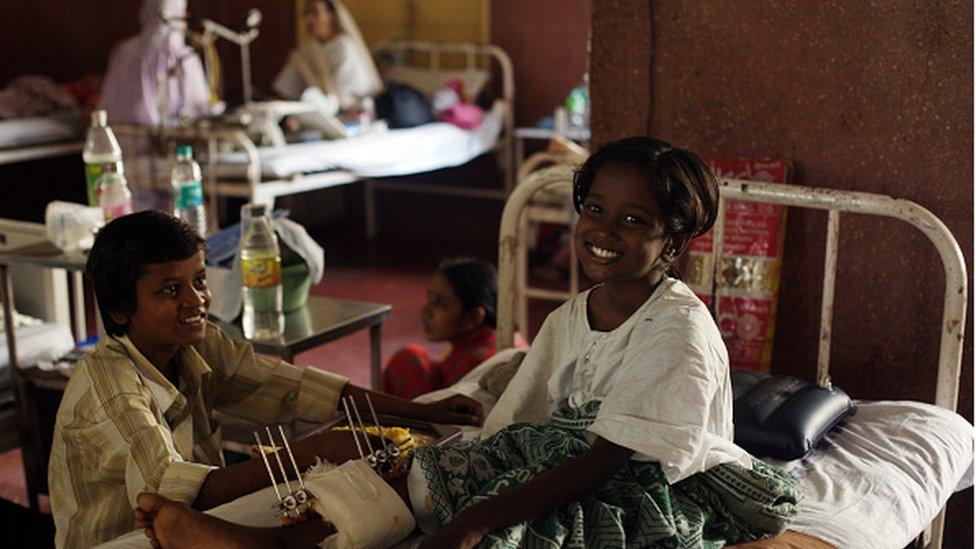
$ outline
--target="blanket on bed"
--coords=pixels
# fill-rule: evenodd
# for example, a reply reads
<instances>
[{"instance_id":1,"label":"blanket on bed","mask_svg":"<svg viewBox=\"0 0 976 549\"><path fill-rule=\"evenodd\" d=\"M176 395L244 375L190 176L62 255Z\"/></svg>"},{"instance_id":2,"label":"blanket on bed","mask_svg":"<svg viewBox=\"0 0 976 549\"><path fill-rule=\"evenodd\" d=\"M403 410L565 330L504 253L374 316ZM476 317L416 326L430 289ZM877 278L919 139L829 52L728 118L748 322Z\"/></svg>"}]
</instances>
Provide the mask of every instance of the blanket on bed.
<instances>
[{"instance_id":1,"label":"blanket on bed","mask_svg":"<svg viewBox=\"0 0 976 549\"><path fill-rule=\"evenodd\" d=\"M658 463L631 461L594 494L529 521L486 536L481 546L493 548L533 547L715 547L757 539L782 532L796 514L798 497L794 481L779 469L756 459L751 470L734 463L720 465L669 486ZM435 517L442 527L464 509L526 481L589 448L585 428L594 421L600 403L594 400L575 411L565 407L557 410L548 424L514 423L487 439L467 445L420 448L415 455L433 500Z\"/></svg>"}]
</instances>

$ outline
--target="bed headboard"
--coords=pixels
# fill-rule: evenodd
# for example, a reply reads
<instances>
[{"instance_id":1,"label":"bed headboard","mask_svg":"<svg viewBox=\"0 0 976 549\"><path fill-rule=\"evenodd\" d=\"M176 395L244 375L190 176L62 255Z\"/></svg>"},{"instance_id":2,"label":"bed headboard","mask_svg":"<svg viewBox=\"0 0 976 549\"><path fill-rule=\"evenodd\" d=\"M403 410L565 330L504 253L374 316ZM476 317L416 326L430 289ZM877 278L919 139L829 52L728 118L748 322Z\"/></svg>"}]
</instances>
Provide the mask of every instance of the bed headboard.
<instances>
[{"instance_id":1,"label":"bed headboard","mask_svg":"<svg viewBox=\"0 0 976 549\"><path fill-rule=\"evenodd\" d=\"M514 178L514 98L515 92L513 63L507 53L497 45L466 43L442 43L392 40L380 42L373 46L373 54L381 73L386 80L391 70L404 69L411 71L413 75L436 83L432 86L410 81L405 82L430 93L451 78L458 77L465 81L465 74L480 74L491 75L492 67L496 65L500 79L500 100L503 105L503 132L499 140L502 150L502 162L506 179L505 186L507 193L512 190ZM389 63L390 58L396 58L397 64ZM464 83L470 86L470 80ZM473 102L478 97L471 97Z\"/></svg>"},{"instance_id":2,"label":"bed headboard","mask_svg":"<svg viewBox=\"0 0 976 549\"><path fill-rule=\"evenodd\" d=\"M916 227L934 244L940 255L946 276L935 404L954 411L957 405L967 299L967 275L963 255L955 239L943 223L933 214L914 202L876 194L727 179L721 179L719 183L721 196L720 211L724 212L724 201L730 199L826 210L828 217L817 374L818 382L829 383L829 360L840 213L857 213L901 219ZM572 187L571 171L557 167L535 172L517 186L507 201L503 212L499 237L498 300L498 348L512 347L518 295L523 290L516 285L516 261L520 256L519 228L525 208L536 193L550 187ZM717 259L722 252L724 214L716 221L713 253Z\"/></svg>"}]
</instances>

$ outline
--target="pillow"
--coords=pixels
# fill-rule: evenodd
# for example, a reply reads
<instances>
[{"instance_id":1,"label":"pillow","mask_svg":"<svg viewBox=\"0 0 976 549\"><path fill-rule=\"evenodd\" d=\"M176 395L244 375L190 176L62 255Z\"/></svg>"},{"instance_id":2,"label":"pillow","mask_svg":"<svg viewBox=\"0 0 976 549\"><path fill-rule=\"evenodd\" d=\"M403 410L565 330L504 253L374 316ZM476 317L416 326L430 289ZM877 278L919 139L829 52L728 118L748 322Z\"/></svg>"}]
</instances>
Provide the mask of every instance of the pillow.
<instances>
[{"instance_id":1,"label":"pillow","mask_svg":"<svg viewBox=\"0 0 976 549\"><path fill-rule=\"evenodd\" d=\"M844 391L836 387L829 389L822 388L813 383L789 376L774 376L754 371L735 371L731 377L733 392L733 419L736 444L757 457L771 457L784 460L790 460L805 457L829 431L854 411L851 399Z\"/></svg>"},{"instance_id":2,"label":"pillow","mask_svg":"<svg viewBox=\"0 0 976 549\"><path fill-rule=\"evenodd\" d=\"M490 76L489 71L476 69L460 70L434 70L429 68L406 65L391 65L384 71L384 79L388 81L394 81L406 84L420 91L431 101L435 92L452 80L457 79L463 83L464 92L470 102L474 103L482 92Z\"/></svg>"},{"instance_id":3,"label":"pillow","mask_svg":"<svg viewBox=\"0 0 976 549\"><path fill-rule=\"evenodd\" d=\"M526 354L525 352L519 351L514 354L511 359L504 363L497 365L486 373L479 381L479 386L495 396L500 397L511 380L517 372L520 365Z\"/></svg>"},{"instance_id":4,"label":"pillow","mask_svg":"<svg viewBox=\"0 0 976 549\"><path fill-rule=\"evenodd\" d=\"M407 128L419 126L436 120L432 113L427 99L417 90L409 85L392 81L387 84L386 90L375 99L375 105L377 117L386 120L389 128Z\"/></svg>"}]
</instances>

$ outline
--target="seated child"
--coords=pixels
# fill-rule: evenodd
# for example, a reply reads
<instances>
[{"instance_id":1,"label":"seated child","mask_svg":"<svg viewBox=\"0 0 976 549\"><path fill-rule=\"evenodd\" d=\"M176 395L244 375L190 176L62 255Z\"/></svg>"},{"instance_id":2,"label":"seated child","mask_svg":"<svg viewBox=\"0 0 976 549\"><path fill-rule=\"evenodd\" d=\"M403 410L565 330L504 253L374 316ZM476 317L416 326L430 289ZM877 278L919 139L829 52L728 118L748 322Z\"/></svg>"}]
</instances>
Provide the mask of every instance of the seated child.
<instances>
[{"instance_id":1,"label":"seated child","mask_svg":"<svg viewBox=\"0 0 976 549\"><path fill-rule=\"evenodd\" d=\"M672 264L693 238L706 233L716 219L719 195L715 178L696 154L651 138L635 137L606 144L586 161L574 178L574 203L581 216L574 232L574 245L587 276L596 283L549 315L519 369L489 417L480 440L464 446L417 448L409 474L391 481L390 499L404 498L400 511L380 511L374 499L360 501L355 521L335 524L337 536L358 534L356 524L386 524L391 530L407 509L429 536L420 547L719 547L780 534L797 513L796 483L785 473L753 457L733 443L732 400L727 350L706 306L674 275ZM290 543L287 529L248 529L201 516L152 493L140 495L139 522L162 547L184 545L186 531L195 531L190 543L209 539L261 548ZM308 486L333 485L348 464L363 470L359 459L328 473L309 475Z\"/></svg>"},{"instance_id":2,"label":"seated child","mask_svg":"<svg viewBox=\"0 0 976 549\"><path fill-rule=\"evenodd\" d=\"M424 347L418 344L411 344L397 352L390 360L383 372L383 391L407 400L452 385L479 364L496 354L495 313L497 298L497 278L494 266L486 262L469 259L443 261L429 281L427 300L421 311L425 336L432 342L451 342L450 350L443 360L433 361Z\"/></svg>"},{"instance_id":3,"label":"seated child","mask_svg":"<svg viewBox=\"0 0 976 549\"><path fill-rule=\"evenodd\" d=\"M284 423L297 418L321 423L335 413L339 397L352 396L360 402L367 392L382 412L446 423L478 423L481 406L469 399L449 399L424 406L352 386L341 376L255 355L249 343L233 340L206 319L211 299L204 266L205 244L186 224L163 212L145 211L115 219L99 232L86 265L107 337L77 363L58 411L49 467L50 503L57 528L57 547L91 547L135 528L136 495L147 490L204 510L266 486L270 480L260 459L225 467L221 446L221 429L211 416L214 410L264 424ZM328 432L291 445L301 468L313 464L315 456L340 460L351 448Z\"/></svg>"}]
</instances>

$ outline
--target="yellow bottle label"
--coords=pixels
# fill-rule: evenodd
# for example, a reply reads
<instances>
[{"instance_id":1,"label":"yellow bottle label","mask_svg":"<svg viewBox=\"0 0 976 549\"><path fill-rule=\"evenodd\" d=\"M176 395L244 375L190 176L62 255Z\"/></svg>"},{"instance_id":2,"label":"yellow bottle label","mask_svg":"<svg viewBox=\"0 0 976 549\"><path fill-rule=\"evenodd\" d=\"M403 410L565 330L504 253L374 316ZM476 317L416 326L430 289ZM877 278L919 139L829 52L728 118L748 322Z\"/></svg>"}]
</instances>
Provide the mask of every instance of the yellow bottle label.
<instances>
[{"instance_id":1,"label":"yellow bottle label","mask_svg":"<svg viewBox=\"0 0 976 549\"><path fill-rule=\"evenodd\" d=\"M266 288L275 286L281 284L281 277L280 258L273 257L271 258L262 258L242 259L241 263L244 286L251 288Z\"/></svg>"}]
</instances>

